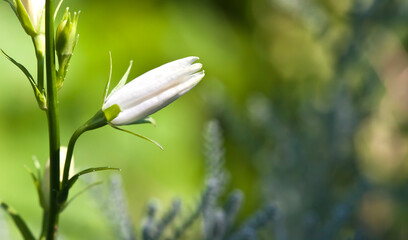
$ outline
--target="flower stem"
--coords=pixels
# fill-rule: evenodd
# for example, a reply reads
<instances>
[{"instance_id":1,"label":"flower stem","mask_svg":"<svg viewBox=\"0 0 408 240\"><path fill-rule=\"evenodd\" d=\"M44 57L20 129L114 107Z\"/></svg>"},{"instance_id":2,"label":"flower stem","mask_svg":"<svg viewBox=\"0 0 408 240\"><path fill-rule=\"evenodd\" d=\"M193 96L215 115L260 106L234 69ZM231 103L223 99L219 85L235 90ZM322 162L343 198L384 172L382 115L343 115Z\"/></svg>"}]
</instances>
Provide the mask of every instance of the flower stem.
<instances>
[{"instance_id":1,"label":"flower stem","mask_svg":"<svg viewBox=\"0 0 408 240\"><path fill-rule=\"evenodd\" d=\"M94 116L83 125L76 130L71 137L71 138L68 145L67 153L64 166L64 171L63 176L62 187L66 187L65 186L69 179L69 171L70 167L75 144L77 140L84 132L105 126L107 122L105 115L102 111L98 111ZM66 200L68 196L63 196L63 197L62 201L66 201Z\"/></svg>"},{"instance_id":2,"label":"flower stem","mask_svg":"<svg viewBox=\"0 0 408 240\"><path fill-rule=\"evenodd\" d=\"M47 113L49 134L50 156L50 205L48 219L47 240L53 240L56 238L56 234L58 227L58 222L59 208L57 200L58 194L60 189L59 174L60 141L59 130L58 105L58 101L56 80L55 57L54 32L54 0L46 0L45 15L45 26L46 48L46 64L47 86L47 96L48 108Z\"/></svg>"},{"instance_id":3,"label":"flower stem","mask_svg":"<svg viewBox=\"0 0 408 240\"><path fill-rule=\"evenodd\" d=\"M35 37L32 37L33 44L35 49L37 62L37 86L39 90L40 90L42 94L44 90L44 61L45 63L44 54L44 38L45 38L43 34L40 34Z\"/></svg>"},{"instance_id":4,"label":"flower stem","mask_svg":"<svg viewBox=\"0 0 408 240\"><path fill-rule=\"evenodd\" d=\"M42 93L44 90L44 57L42 56L38 56L37 54L37 80L38 88Z\"/></svg>"},{"instance_id":5,"label":"flower stem","mask_svg":"<svg viewBox=\"0 0 408 240\"><path fill-rule=\"evenodd\" d=\"M45 238L45 236L47 232L48 217L48 213L45 211L43 212L42 225L41 233L39 239L40 240L44 240Z\"/></svg>"},{"instance_id":6,"label":"flower stem","mask_svg":"<svg viewBox=\"0 0 408 240\"><path fill-rule=\"evenodd\" d=\"M82 126L74 132L74 133L71 137L68 146L67 153L65 161L63 176L62 186L64 187L68 180L69 176L69 171L71 163L73 152L75 145L76 142L80 135L86 131L84 127Z\"/></svg>"}]
</instances>

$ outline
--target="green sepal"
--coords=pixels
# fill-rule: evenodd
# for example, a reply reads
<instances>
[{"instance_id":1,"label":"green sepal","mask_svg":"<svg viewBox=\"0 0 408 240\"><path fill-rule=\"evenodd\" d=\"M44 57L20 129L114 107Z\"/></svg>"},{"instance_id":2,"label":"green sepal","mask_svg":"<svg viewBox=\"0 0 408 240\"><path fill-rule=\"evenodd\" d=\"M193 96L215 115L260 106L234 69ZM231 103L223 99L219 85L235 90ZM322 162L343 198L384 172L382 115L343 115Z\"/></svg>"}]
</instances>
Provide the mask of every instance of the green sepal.
<instances>
[{"instance_id":1,"label":"green sepal","mask_svg":"<svg viewBox=\"0 0 408 240\"><path fill-rule=\"evenodd\" d=\"M18 67L25 75L29 81L31 85L38 104L40 108L40 109L45 110L47 109L47 105L46 100L45 93L40 91L37 86L32 76L26 68L21 64L16 61L8 55L1 49L0 48L1 53L10 61Z\"/></svg>"},{"instance_id":2,"label":"green sepal","mask_svg":"<svg viewBox=\"0 0 408 240\"><path fill-rule=\"evenodd\" d=\"M102 106L104 104L108 96L109 89L112 76L112 55L110 51L109 50L110 66L109 77L107 82L105 86L104 93L104 97L102 102Z\"/></svg>"},{"instance_id":3,"label":"green sepal","mask_svg":"<svg viewBox=\"0 0 408 240\"><path fill-rule=\"evenodd\" d=\"M104 183L101 181L99 181L88 185L83 189L77 193L70 199L62 204L60 208L60 212L61 212L67 208L69 204L73 202L73 200L74 200L82 194L88 190L93 187L102 184L100 183Z\"/></svg>"},{"instance_id":4,"label":"green sepal","mask_svg":"<svg viewBox=\"0 0 408 240\"><path fill-rule=\"evenodd\" d=\"M153 117L147 116L149 117L146 117L142 119L138 120L135 122L129 124L129 125L132 124L142 124L149 123L153 125L155 127L156 127L156 123L155 119L151 118Z\"/></svg>"},{"instance_id":5,"label":"green sepal","mask_svg":"<svg viewBox=\"0 0 408 240\"><path fill-rule=\"evenodd\" d=\"M122 170L118 168L106 167L98 167L96 168L89 168L82 171L81 171L70 178L65 185L66 186L62 186L62 188L59 194L58 198L61 205L62 206L66 201L67 200L69 191L79 178L81 176L86 174L95 172L100 171L111 170L115 170L119 171Z\"/></svg>"},{"instance_id":6,"label":"green sepal","mask_svg":"<svg viewBox=\"0 0 408 240\"><path fill-rule=\"evenodd\" d=\"M15 224L19 230L21 234L25 240L35 240L35 238L28 226L22 218L14 209L10 207L5 203L1 201L0 202L0 207L3 208L4 211L9 214Z\"/></svg>"},{"instance_id":7,"label":"green sepal","mask_svg":"<svg viewBox=\"0 0 408 240\"><path fill-rule=\"evenodd\" d=\"M107 121L110 122L118 116L121 111L120 107L116 104L113 105L104 110L103 111Z\"/></svg>"},{"instance_id":8,"label":"green sepal","mask_svg":"<svg viewBox=\"0 0 408 240\"><path fill-rule=\"evenodd\" d=\"M54 15L54 22L56 18L60 8L63 2L63 0L60 0L55 10Z\"/></svg>"},{"instance_id":9,"label":"green sepal","mask_svg":"<svg viewBox=\"0 0 408 240\"><path fill-rule=\"evenodd\" d=\"M29 167L25 166L26 169L32 178L33 181L38 195L40 204L43 209L47 208L46 207L44 198L41 187L42 185L42 178L41 180L40 175L36 176L34 173ZM40 172L38 171L37 171L38 173Z\"/></svg>"},{"instance_id":10,"label":"green sepal","mask_svg":"<svg viewBox=\"0 0 408 240\"><path fill-rule=\"evenodd\" d=\"M64 58L60 61L58 70L56 74L57 76L57 89L60 90L63 86L66 76L68 71L69 65L72 55L70 55Z\"/></svg>"},{"instance_id":11,"label":"green sepal","mask_svg":"<svg viewBox=\"0 0 408 240\"><path fill-rule=\"evenodd\" d=\"M133 135L148 141L156 145L157 146L162 150L164 150L164 149L159 143L154 140L139 134L133 132L122 128L117 127L116 125L110 124L110 126L116 129Z\"/></svg>"},{"instance_id":12,"label":"green sepal","mask_svg":"<svg viewBox=\"0 0 408 240\"><path fill-rule=\"evenodd\" d=\"M35 30L30 18L27 13L25 8L21 1L22 0L16 0L16 14L19 19L22 26L26 33L31 36L34 37L37 35L37 31Z\"/></svg>"},{"instance_id":13,"label":"green sepal","mask_svg":"<svg viewBox=\"0 0 408 240\"><path fill-rule=\"evenodd\" d=\"M42 177L41 170L41 166L39 162L37 157L35 156L33 156L33 160L34 166L37 171L37 175L40 182L42 181L41 175Z\"/></svg>"},{"instance_id":14,"label":"green sepal","mask_svg":"<svg viewBox=\"0 0 408 240\"><path fill-rule=\"evenodd\" d=\"M100 110L90 119L82 126L77 130L78 132L78 136L87 131L99 128L104 126L108 124L107 120L103 111L101 110Z\"/></svg>"},{"instance_id":15,"label":"green sepal","mask_svg":"<svg viewBox=\"0 0 408 240\"><path fill-rule=\"evenodd\" d=\"M126 84L130 71L132 67L133 61L130 61L130 64L127 70L122 78L119 82L114 88L109 95L111 95Z\"/></svg>"},{"instance_id":16,"label":"green sepal","mask_svg":"<svg viewBox=\"0 0 408 240\"><path fill-rule=\"evenodd\" d=\"M43 177L43 175L41 171L41 166L36 156L33 156L33 163L36 170L37 176L27 167L26 168L27 170L30 174L34 182L35 187L36 187L39 199L40 204L44 210L45 208L46 210L46 202L44 198L43 192L41 187L43 183L42 175Z\"/></svg>"}]
</instances>

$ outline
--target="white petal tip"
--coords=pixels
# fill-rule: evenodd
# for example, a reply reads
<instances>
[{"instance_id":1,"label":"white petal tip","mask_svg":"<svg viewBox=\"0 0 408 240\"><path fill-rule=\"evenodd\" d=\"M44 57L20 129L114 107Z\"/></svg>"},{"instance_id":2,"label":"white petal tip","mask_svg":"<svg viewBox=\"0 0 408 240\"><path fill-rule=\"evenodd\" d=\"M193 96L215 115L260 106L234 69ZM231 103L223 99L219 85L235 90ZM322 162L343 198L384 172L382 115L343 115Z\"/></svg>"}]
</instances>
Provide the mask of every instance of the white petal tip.
<instances>
[{"instance_id":1,"label":"white petal tip","mask_svg":"<svg viewBox=\"0 0 408 240\"><path fill-rule=\"evenodd\" d=\"M191 70L191 72L195 73L193 72L198 72L202 67L203 65L200 63L194 63L194 65L193 63L189 69Z\"/></svg>"},{"instance_id":2,"label":"white petal tip","mask_svg":"<svg viewBox=\"0 0 408 240\"><path fill-rule=\"evenodd\" d=\"M199 58L199 57L194 56L190 56L190 57L183 58L186 60L191 64L200 59Z\"/></svg>"}]
</instances>

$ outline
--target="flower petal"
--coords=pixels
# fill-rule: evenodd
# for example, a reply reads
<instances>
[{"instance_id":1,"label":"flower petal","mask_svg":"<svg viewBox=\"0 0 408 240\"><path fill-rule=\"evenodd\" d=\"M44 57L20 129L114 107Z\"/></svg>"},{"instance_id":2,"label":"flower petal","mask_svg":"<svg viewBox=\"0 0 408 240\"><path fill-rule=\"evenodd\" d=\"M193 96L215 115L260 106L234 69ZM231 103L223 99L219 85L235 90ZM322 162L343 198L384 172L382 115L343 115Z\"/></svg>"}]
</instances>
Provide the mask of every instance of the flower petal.
<instances>
[{"instance_id":1,"label":"flower petal","mask_svg":"<svg viewBox=\"0 0 408 240\"><path fill-rule=\"evenodd\" d=\"M171 62L163 65L144 74L133 80L121 88L117 90L115 94L110 94L103 107L105 109L114 104L118 104L122 110L133 106L155 95L159 94L167 89L184 81L190 77L194 73L198 71L202 68L202 64L198 63L190 65L193 61L199 59L196 57L190 57Z\"/></svg>"},{"instance_id":2,"label":"flower petal","mask_svg":"<svg viewBox=\"0 0 408 240\"><path fill-rule=\"evenodd\" d=\"M130 124L138 120L150 115L163 108L184 94L200 82L200 80L205 76L204 71L187 76L185 81L179 84L173 86L163 91L156 95L152 95L148 98L141 102L131 107L126 109L122 109L122 111L116 118L111 121L112 124L119 125L123 125Z\"/></svg>"}]
</instances>

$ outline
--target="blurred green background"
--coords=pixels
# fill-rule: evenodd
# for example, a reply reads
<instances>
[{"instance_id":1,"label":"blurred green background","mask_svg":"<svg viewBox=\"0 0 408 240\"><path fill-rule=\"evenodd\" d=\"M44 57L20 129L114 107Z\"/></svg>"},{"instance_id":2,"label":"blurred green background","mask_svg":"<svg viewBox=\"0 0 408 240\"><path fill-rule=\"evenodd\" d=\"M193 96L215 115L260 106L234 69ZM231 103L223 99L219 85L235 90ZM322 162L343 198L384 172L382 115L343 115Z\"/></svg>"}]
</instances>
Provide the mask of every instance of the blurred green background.
<instances>
[{"instance_id":1,"label":"blurred green background","mask_svg":"<svg viewBox=\"0 0 408 240\"><path fill-rule=\"evenodd\" d=\"M81 10L79 25L80 36L66 81L60 93L61 142L66 146L73 131L92 116L100 107L104 86L109 74L109 50L113 57L113 80L120 80L130 60L134 61L130 79L164 63L188 56L199 56L207 75L197 87L168 107L153 115L157 122L157 129L147 124L127 127L158 141L166 149L162 152L154 145L108 127L87 133L79 139L74 155L76 169L100 166L120 167L131 215L136 224L140 224L148 199L157 198L166 207L176 195L188 205L196 201L203 187L203 126L209 119L216 118L220 120L225 136L227 167L231 176L230 188L241 188L247 197L241 219L268 202L276 202L280 216L269 230L273 233L267 239L408 239L408 164L407 160L408 86L408 56L405 49L408 45L408 2L401 0L276 0L126 1L66 0L62 6L75 11ZM32 166L32 156L36 156L45 165L48 151L46 115L38 109L28 82L18 70L4 58L0 58L0 198L17 209L33 229L39 231L41 214L34 187L23 165ZM93 198L85 194L79 198L65 211L60 220L61 232L65 239L115 239ZM35 73L35 58L32 43L8 5L4 1L0 6L0 47ZM14 228L10 223L10 234L18 240ZM100 179L108 178L109 173L97 173Z\"/></svg>"}]
</instances>

